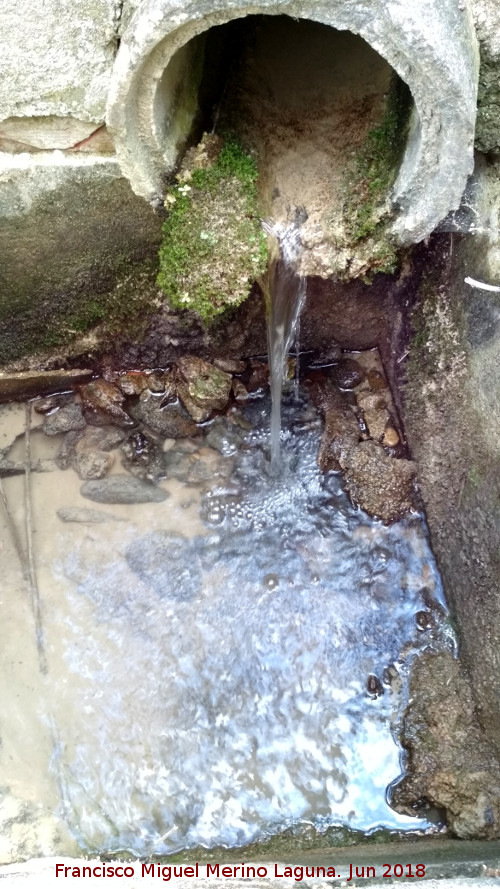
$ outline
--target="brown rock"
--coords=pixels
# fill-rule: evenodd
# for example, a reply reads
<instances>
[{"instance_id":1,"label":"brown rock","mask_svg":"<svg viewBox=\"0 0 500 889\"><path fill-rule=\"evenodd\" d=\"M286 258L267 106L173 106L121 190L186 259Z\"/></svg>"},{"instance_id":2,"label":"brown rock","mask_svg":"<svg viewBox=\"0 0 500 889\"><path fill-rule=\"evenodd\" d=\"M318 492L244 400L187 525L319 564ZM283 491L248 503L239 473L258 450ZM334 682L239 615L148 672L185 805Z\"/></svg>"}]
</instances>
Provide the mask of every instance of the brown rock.
<instances>
[{"instance_id":1,"label":"brown rock","mask_svg":"<svg viewBox=\"0 0 500 889\"><path fill-rule=\"evenodd\" d=\"M81 388L81 394L83 403L86 410L86 419L88 416L88 422L92 422L92 414L95 413L96 425L103 425L101 421L103 417L107 417L107 422L122 426L131 425L131 420L128 414L123 410L124 395L114 384L102 379L98 379Z\"/></svg>"},{"instance_id":2,"label":"brown rock","mask_svg":"<svg viewBox=\"0 0 500 889\"><path fill-rule=\"evenodd\" d=\"M127 396L139 396L141 392L148 388L148 378L146 374L142 373L132 373L134 372L121 375L116 380L116 384L122 393Z\"/></svg>"},{"instance_id":3,"label":"brown rock","mask_svg":"<svg viewBox=\"0 0 500 889\"><path fill-rule=\"evenodd\" d=\"M391 791L391 804L397 811L414 816L422 799L445 813L448 828L459 838L498 838L500 834L500 767L478 724L470 687L456 659L448 652L423 654L413 663L408 698L409 703L404 716L401 741L407 752L405 767L406 775Z\"/></svg>"},{"instance_id":4,"label":"brown rock","mask_svg":"<svg viewBox=\"0 0 500 889\"><path fill-rule=\"evenodd\" d=\"M372 410L364 410L364 417L365 421L370 437L379 442L384 434L386 426L390 418L388 411L384 408L380 409Z\"/></svg>"},{"instance_id":5,"label":"brown rock","mask_svg":"<svg viewBox=\"0 0 500 889\"><path fill-rule=\"evenodd\" d=\"M177 391L175 378L173 373L167 373L162 376L163 386L163 391L162 389L163 396L161 400L161 406L163 407L167 404L177 401Z\"/></svg>"},{"instance_id":6,"label":"brown rock","mask_svg":"<svg viewBox=\"0 0 500 889\"><path fill-rule=\"evenodd\" d=\"M367 375L367 380L369 384L371 389L375 391L380 391L387 388L387 382L384 377L380 372L375 369L371 369Z\"/></svg>"},{"instance_id":7,"label":"brown rock","mask_svg":"<svg viewBox=\"0 0 500 889\"><path fill-rule=\"evenodd\" d=\"M351 451L345 475L348 492L352 500L372 516L382 519L385 523L391 523L403 517L413 507L413 481L415 474L414 464L410 461L402 459L395 459L386 455L381 445L373 441L366 441L358 445Z\"/></svg>"},{"instance_id":8,"label":"brown rock","mask_svg":"<svg viewBox=\"0 0 500 889\"><path fill-rule=\"evenodd\" d=\"M330 381L326 380L323 384L313 384L309 389L312 400L324 415L325 426L320 445L318 456L318 464L322 471L337 471L344 468L347 464L351 453L358 443L360 438L360 429L354 414L338 390Z\"/></svg>"},{"instance_id":9,"label":"brown rock","mask_svg":"<svg viewBox=\"0 0 500 889\"><path fill-rule=\"evenodd\" d=\"M363 411L374 410L379 410L385 408L386 406L385 398L380 394L376 394L364 389L356 394L356 401L358 405Z\"/></svg>"},{"instance_id":10,"label":"brown rock","mask_svg":"<svg viewBox=\"0 0 500 889\"><path fill-rule=\"evenodd\" d=\"M386 428L382 441L383 444L388 447L396 447L399 443L399 435L393 427L390 426Z\"/></svg>"},{"instance_id":11,"label":"brown rock","mask_svg":"<svg viewBox=\"0 0 500 889\"><path fill-rule=\"evenodd\" d=\"M232 359L216 358L213 362L218 369L226 373L233 374L240 374L245 372L247 365L245 361L234 360Z\"/></svg>"},{"instance_id":12,"label":"brown rock","mask_svg":"<svg viewBox=\"0 0 500 889\"><path fill-rule=\"evenodd\" d=\"M247 401L249 393L243 383L239 380L235 379L232 383L232 391L234 396L237 401Z\"/></svg>"},{"instance_id":13,"label":"brown rock","mask_svg":"<svg viewBox=\"0 0 500 889\"><path fill-rule=\"evenodd\" d=\"M382 684L376 675L370 674L368 677L366 685L367 691L371 698L376 698L384 694L384 689Z\"/></svg>"},{"instance_id":14,"label":"brown rock","mask_svg":"<svg viewBox=\"0 0 500 889\"><path fill-rule=\"evenodd\" d=\"M140 399L138 403L130 407L130 413L137 420L145 424L153 431L164 438L183 438L197 435L199 431L197 426L180 405L176 404L168 404L163 406L163 398L151 396L147 399Z\"/></svg>"},{"instance_id":15,"label":"brown rock","mask_svg":"<svg viewBox=\"0 0 500 889\"><path fill-rule=\"evenodd\" d=\"M152 373L147 378L147 385L150 391L155 394L161 394L165 392L166 383L165 376L160 374Z\"/></svg>"},{"instance_id":16,"label":"brown rock","mask_svg":"<svg viewBox=\"0 0 500 889\"><path fill-rule=\"evenodd\" d=\"M224 409L228 403L232 382L231 376L202 359L195 356L186 356L178 360L177 365L178 378L177 387L178 394L186 409L193 419L198 423L206 421L216 411Z\"/></svg>"}]
</instances>

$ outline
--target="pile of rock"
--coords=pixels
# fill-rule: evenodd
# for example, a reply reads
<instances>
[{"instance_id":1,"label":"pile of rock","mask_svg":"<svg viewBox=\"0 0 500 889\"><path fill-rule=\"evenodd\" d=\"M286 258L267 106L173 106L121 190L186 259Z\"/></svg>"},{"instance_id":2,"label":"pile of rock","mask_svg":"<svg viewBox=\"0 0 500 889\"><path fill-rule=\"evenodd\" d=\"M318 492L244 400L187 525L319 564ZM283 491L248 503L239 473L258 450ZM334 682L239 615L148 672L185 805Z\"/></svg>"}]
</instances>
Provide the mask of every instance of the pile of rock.
<instances>
[{"instance_id":1,"label":"pile of rock","mask_svg":"<svg viewBox=\"0 0 500 889\"><path fill-rule=\"evenodd\" d=\"M164 449L165 439L187 439L200 434L200 425L212 419L216 414L226 410L231 403L245 401L249 391L238 376L245 372L252 389L265 384L264 376L256 382L254 368L245 362L222 359L210 363L196 356L184 356L168 371L108 373L106 378L94 379L79 388L79 401L70 395L58 395L38 401L34 410L44 415L43 430L48 436L63 435L56 462L60 469L73 468L84 482L81 489L82 495L98 503L124 503L159 502L169 495L156 485L166 477L169 458ZM125 474L113 474L107 477L115 462L118 448Z\"/></svg>"},{"instance_id":2,"label":"pile of rock","mask_svg":"<svg viewBox=\"0 0 500 889\"><path fill-rule=\"evenodd\" d=\"M319 371L313 370L308 379L310 394L315 404L323 414L325 426L319 449L318 464L323 471L341 471L351 500L371 515L391 524L402 517L415 506L414 478L416 470L413 462L405 458L405 450L401 442L393 412L390 391L382 374L375 369L366 373L361 365L351 358L340 358L332 366Z\"/></svg>"}]
</instances>

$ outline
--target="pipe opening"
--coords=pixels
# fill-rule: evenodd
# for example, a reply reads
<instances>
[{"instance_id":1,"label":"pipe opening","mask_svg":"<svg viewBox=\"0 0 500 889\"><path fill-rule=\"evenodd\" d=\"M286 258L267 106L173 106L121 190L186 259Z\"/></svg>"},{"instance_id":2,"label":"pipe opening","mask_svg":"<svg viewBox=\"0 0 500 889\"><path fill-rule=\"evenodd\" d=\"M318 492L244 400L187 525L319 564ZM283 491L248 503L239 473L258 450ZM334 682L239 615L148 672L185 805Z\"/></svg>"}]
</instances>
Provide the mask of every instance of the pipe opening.
<instances>
[{"instance_id":1,"label":"pipe opening","mask_svg":"<svg viewBox=\"0 0 500 889\"><path fill-rule=\"evenodd\" d=\"M359 36L308 20L295 20L285 15L252 15L213 27L191 39L173 55L158 84L155 99L156 142L163 155L166 169L175 167L185 148L197 142L204 131L235 135L256 158L259 169L259 202L262 215L289 226L299 211L304 218L302 237L305 254L303 273L323 276L359 276L371 271L392 271L393 252L377 243L379 222L388 220L392 214L391 192L405 151L409 118L413 103L409 88L379 54Z\"/></svg>"}]
</instances>

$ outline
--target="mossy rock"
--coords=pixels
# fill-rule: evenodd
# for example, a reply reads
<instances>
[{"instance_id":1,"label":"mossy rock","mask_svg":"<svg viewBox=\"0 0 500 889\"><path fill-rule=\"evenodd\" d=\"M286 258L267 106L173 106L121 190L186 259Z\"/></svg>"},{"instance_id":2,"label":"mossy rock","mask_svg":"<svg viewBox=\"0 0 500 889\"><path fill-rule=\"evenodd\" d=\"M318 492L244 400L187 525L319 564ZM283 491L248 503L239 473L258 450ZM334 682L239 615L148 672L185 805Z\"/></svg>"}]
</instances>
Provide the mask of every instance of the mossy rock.
<instances>
[{"instance_id":1,"label":"mossy rock","mask_svg":"<svg viewBox=\"0 0 500 889\"><path fill-rule=\"evenodd\" d=\"M172 308L194 310L206 324L227 310L241 304L248 296L253 283L265 269L267 261L265 239L260 224L257 207L257 169L253 160L235 140L227 139L214 160L203 167L185 171L178 177L180 181L168 190L165 203L169 213L163 227L163 241L159 251L160 268L157 280Z\"/></svg>"}]
</instances>

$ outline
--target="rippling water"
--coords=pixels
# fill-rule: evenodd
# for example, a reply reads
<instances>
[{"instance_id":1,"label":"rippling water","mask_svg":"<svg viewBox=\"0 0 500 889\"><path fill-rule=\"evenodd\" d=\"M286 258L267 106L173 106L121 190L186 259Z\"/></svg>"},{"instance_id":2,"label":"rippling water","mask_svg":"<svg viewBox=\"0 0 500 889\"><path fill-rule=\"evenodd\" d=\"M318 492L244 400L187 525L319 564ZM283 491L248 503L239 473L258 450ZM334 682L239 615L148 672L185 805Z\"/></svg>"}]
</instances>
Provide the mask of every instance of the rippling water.
<instances>
[{"instance_id":1,"label":"rippling water","mask_svg":"<svg viewBox=\"0 0 500 889\"><path fill-rule=\"evenodd\" d=\"M386 804L385 789L400 774L400 753L390 731L402 696L398 690L408 654L423 647L449 645L446 628L420 632L414 615L425 607L444 613L441 588L421 517L413 516L388 528L351 506L337 475L322 476L315 463L321 422L304 395L299 403L284 400L282 441L284 469L278 478L269 473L269 399L257 399L244 408L239 422L219 417L190 453L174 444L168 455L177 477L161 483L172 495L165 503L103 507L124 521L95 526L63 525L54 513L61 504L89 505L78 493L79 483L72 471L34 477L39 576L48 664L45 724L50 726L54 744L50 768L59 789L58 813L84 849L164 854L200 845L238 845L269 836L301 821L320 827L340 824L363 830L423 826L423 821L398 815ZM366 693L368 676L376 676L385 692L377 696Z\"/></svg>"}]
</instances>

